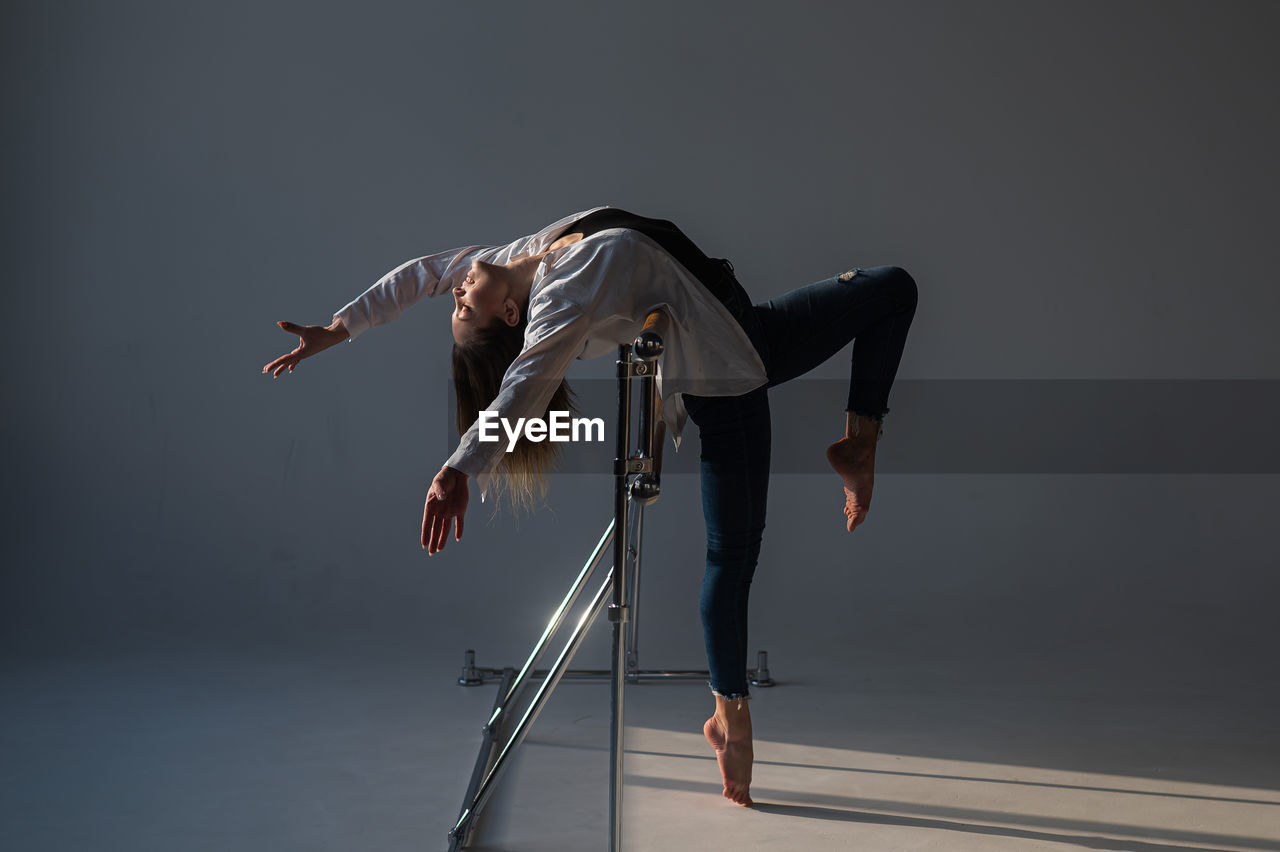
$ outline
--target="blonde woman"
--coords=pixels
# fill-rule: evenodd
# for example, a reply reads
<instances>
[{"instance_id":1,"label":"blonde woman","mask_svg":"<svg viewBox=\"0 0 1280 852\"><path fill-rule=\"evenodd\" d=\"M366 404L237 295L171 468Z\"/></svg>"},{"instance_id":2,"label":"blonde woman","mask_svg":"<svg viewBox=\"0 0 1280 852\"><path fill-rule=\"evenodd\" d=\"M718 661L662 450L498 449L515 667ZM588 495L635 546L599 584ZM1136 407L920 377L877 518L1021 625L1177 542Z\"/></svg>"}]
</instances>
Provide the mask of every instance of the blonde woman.
<instances>
[{"instance_id":1,"label":"blonde woman","mask_svg":"<svg viewBox=\"0 0 1280 852\"><path fill-rule=\"evenodd\" d=\"M547 494L546 474L555 464L559 443L523 439L508 453L508 441L481 442L477 420L482 409L509 422L576 409L565 376L572 361L616 354L618 345L634 341L650 311L663 307L670 319L658 376L661 414L677 450L687 417L699 426L701 491L708 546L700 606L715 709L702 731L716 753L726 799L748 806L753 755L747 668L748 596L765 524L771 441L767 389L804 374L854 341L842 437L826 448L826 459L842 481L844 524L850 533L863 522L871 505L875 455L890 392L917 304L916 282L899 266L856 268L753 305L725 259L708 257L672 223L606 206L585 210L503 246L472 245L422 257L396 268L336 313L330 326L301 326L281 320L282 329L301 338L297 348L264 366L264 373L292 372L300 360L390 321L424 296L450 295L460 443L433 480L425 502L421 543L431 556L444 549L450 529L460 542L473 478L482 498L505 487L514 505L528 508Z\"/></svg>"}]
</instances>

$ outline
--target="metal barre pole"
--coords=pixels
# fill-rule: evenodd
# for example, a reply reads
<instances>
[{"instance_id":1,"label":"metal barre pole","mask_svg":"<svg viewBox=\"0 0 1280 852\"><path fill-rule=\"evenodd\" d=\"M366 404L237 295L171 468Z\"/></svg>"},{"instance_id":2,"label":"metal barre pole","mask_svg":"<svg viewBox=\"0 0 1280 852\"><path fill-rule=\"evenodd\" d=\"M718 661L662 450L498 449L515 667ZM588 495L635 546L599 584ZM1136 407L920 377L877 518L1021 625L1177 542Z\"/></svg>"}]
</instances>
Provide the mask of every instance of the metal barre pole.
<instances>
[{"instance_id":1,"label":"metal barre pole","mask_svg":"<svg viewBox=\"0 0 1280 852\"><path fill-rule=\"evenodd\" d=\"M615 529L612 580L612 603L607 611L612 625L611 672L610 801L610 827L609 852L620 852L622 831L623 759L625 656L623 633L626 617L626 594L628 583L626 574L627 486L629 445L630 441L630 385L631 369L630 346L619 346L617 404L614 506Z\"/></svg>"},{"instance_id":2,"label":"metal barre pole","mask_svg":"<svg viewBox=\"0 0 1280 852\"><path fill-rule=\"evenodd\" d=\"M611 704L612 716L610 746L612 766L610 781L610 852L621 852L624 774L624 692L627 660L624 636L630 617L628 607L627 541L628 475L632 473L653 474L653 425L654 375L657 359L664 347L658 330L664 326L665 316L661 310L654 310L647 315L641 333L632 345L620 345L617 366L618 388L618 406L616 452L614 463L615 484L614 507L615 522L613 584L613 602L609 609L609 618L613 625L611 663ZM629 456L631 399L630 380L634 376L642 377L643 384L640 429L644 457L633 464Z\"/></svg>"}]
</instances>

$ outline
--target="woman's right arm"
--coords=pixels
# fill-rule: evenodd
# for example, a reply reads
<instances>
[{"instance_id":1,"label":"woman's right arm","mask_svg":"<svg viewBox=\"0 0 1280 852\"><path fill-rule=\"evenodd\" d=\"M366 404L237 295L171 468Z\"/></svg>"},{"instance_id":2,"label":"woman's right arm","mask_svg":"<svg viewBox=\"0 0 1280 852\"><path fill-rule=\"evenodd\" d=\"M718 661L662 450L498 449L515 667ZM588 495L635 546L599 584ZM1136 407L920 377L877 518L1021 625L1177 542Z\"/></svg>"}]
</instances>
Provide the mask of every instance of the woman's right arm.
<instances>
[{"instance_id":1,"label":"woman's right arm","mask_svg":"<svg viewBox=\"0 0 1280 852\"><path fill-rule=\"evenodd\" d=\"M474 259L487 253L492 262L502 263L528 252L539 235L534 233L501 247L474 245L431 254L405 263L385 275L355 299L333 314L333 322L328 326L302 326L284 321L277 323L288 332L298 334L301 339L297 348L265 366L263 370L277 376L286 368L291 372L298 362L344 340L352 340L370 328L390 322L400 316L404 310L421 299L446 293L465 276Z\"/></svg>"},{"instance_id":2,"label":"woman's right arm","mask_svg":"<svg viewBox=\"0 0 1280 852\"><path fill-rule=\"evenodd\" d=\"M300 336L299 345L292 351L267 364L262 370L276 377L285 370L292 372L298 362L345 340L351 340L371 327L384 324L398 318L405 309L422 298L434 296L451 289L453 279L470 267L472 259L488 247L472 246L425 256L403 264L384 276L358 297L333 315L333 322L327 326L304 326L286 321L277 322L284 331Z\"/></svg>"},{"instance_id":3,"label":"woman's right arm","mask_svg":"<svg viewBox=\"0 0 1280 852\"><path fill-rule=\"evenodd\" d=\"M370 328L384 324L400 317L404 310L421 299L447 293L464 278L476 258L480 257L497 264L508 264L512 259L532 252L545 229L515 240L503 246L472 245L424 256L403 264L385 275L372 286L333 315L335 320L341 320L352 340Z\"/></svg>"},{"instance_id":4,"label":"woman's right arm","mask_svg":"<svg viewBox=\"0 0 1280 852\"><path fill-rule=\"evenodd\" d=\"M471 246L425 256L405 263L380 278L374 285L333 315L333 320L329 326L310 325L306 326L286 321L278 321L278 325L287 332L299 335L299 344L295 349L264 366L263 373L271 372L275 378L286 369L291 373L299 362L345 340L352 340L369 328L389 322L399 317L405 309L424 297L431 297L451 289L453 280L461 277L470 266L472 259L490 247Z\"/></svg>"}]
</instances>

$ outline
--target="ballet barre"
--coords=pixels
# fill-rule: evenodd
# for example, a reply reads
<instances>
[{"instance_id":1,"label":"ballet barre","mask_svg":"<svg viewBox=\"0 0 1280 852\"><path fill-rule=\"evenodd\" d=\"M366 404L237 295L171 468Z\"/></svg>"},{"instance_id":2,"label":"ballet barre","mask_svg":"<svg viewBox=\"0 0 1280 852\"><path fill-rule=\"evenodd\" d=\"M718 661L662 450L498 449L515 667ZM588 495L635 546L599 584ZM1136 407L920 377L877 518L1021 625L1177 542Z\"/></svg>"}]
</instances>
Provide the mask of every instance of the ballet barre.
<instances>
[{"instance_id":1,"label":"ballet barre","mask_svg":"<svg viewBox=\"0 0 1280 852\"><path fill-rule=\"evenodd\" d=\"M634 343L619 345L616 375L618 379L616 445L613 472L615 480L613 517L520 670L476 667L474 650L466 650L459 685L476 686L494 678L500 683L493 708L482 729L481 746L457 821L449 836L449 852L467 848L480 816L511 758L562 677L611 680L610 852L621 851L623 778L624 684L642 679L707 679L708 670L640 670L638 616L641 538L644 508L658 500L665 429L654 381L669 319L664 310L650 311ZM568 670L569 664L600 612L607 612L612 626L611 668L607 670ZM612 566L596 590L550 669L535 668L592 578L598 566L612 545ZM758 651L757 668L746 673L751 686L773 686L767 667L767 651ZM641 380L636 452L628 453L632 438L632 378ZM517 708L528 686L537 678L543 681L521 714Z\"/></svg>"}]
</instances>

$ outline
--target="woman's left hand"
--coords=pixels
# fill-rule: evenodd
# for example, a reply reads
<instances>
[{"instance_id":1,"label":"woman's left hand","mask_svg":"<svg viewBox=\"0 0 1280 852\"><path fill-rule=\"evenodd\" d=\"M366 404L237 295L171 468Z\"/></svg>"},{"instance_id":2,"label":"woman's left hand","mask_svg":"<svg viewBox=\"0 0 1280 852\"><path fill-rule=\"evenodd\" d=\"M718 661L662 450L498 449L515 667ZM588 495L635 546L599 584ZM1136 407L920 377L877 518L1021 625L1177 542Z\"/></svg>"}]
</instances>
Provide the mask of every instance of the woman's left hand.
<instances>
[{"instance_id":1,"label":"woman's left hand","mask_svg":"<svg viewBox=\"0 0 1280 852\"><path fill-rule=\"evenodd\" d=\"M430 556L443 549L454 518L456 518L456 540L460 541L463 533L464 519L469 499L468 475L446 466L434 478L425 503L421 543Z\"/></svg>"}]
</instances>

